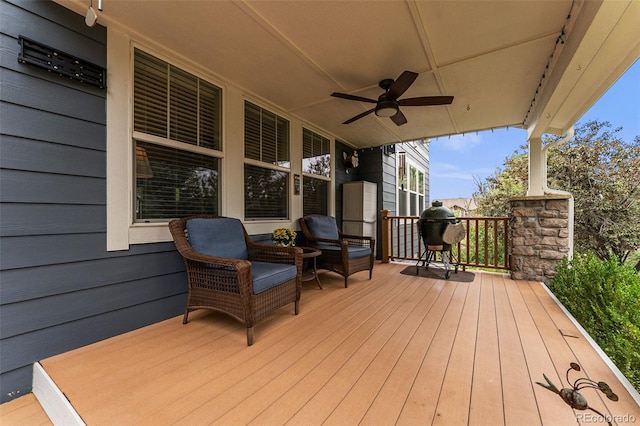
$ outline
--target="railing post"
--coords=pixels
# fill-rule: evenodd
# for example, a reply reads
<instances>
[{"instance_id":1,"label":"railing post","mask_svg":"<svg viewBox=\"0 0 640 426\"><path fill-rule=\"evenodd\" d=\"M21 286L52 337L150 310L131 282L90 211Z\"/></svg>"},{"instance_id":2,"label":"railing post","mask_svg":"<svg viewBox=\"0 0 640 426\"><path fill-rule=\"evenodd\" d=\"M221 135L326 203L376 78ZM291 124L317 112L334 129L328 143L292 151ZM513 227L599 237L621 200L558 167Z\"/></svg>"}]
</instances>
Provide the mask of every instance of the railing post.
<instances>
[{"instance_id":1,"label":"railing post","mask_svg":"<svg viewBox=\"0 0 640 426\"><path fill-rule=\"evenodd\" d=\"M382 263L389 263L389 221L388 217L389 213L389 210L382 210L380 211L382 218L382 248L381 246Z\"/></svg>"}]
</instances>

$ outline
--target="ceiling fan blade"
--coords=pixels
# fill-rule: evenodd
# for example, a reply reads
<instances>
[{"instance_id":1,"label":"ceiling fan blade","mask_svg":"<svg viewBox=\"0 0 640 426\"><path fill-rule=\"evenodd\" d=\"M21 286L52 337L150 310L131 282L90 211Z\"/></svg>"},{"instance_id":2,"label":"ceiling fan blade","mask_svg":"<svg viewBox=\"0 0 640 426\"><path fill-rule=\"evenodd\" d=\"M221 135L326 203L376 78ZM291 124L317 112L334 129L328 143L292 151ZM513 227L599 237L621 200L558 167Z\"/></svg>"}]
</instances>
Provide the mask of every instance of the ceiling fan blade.
<instances>
[{"instance_id":1,"label":"ceiling fan blade","mask_svg":"<svg viewBox=\"0 0 640 426\"><path fill-rule=\"evenodd\" d=\"M375 111L375 108L369 110L355 116L342 123L343 124L349 124L353 122L370 114Z\"/></svg>"},{"instance_id":2,"label":"ceiling fan blade","mask_svg":"<svg viewBox=\"0 0 640 426\"><path fill-rule=\"evenodd\" d=\"M404 114L399 110L398 111L394 116L390 117L393 122L398 126L400 126L407 123L407 120Z\"/></svg>"},{"instance_id":3,"label":"ceiling fan blade","mask_svg":"<svg viewBox=\"0 0 640 426\"><path fill-rule=\"evenodd\" d=\"M413 83L418 76L418 74L414 72L408 71L404 71L395 81L390 87L388 91L387 99L392 100L397 100Z\"/></svg>"},{"instance_id":4,"label":"ceiling fan blade","mask_svg":"<svg viewBox=\"0 0 640 426\"><path fill-rule=\"evenodd\" d=\"M377 103L377 101L372 99L362 97L354 95L347 94L334 92L331 96L345 99L369 103Z\"/></svg>"},{"instance_id":5,"label":"ceiling fan blade","mask_svg":"<svg viewBox=\"0 0 640 426\"><path fill-rule=\"evenodd\" d=\"M451 104L454 98L453 96L428 96L424 97L418 97L403 99L397 101L400 106L421 106L444 105Z\"/></svg>"}]
</instances>

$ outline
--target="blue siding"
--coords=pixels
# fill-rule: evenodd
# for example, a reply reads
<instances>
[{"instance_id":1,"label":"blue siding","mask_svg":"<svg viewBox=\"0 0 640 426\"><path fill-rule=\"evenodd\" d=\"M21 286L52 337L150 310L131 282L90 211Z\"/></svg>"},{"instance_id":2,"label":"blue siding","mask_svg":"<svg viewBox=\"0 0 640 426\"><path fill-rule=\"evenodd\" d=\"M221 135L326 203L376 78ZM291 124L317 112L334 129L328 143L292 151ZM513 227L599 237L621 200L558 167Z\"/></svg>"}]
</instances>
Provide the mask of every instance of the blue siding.
<instances>
[{"instance_id":1,"label":"blue siding","mask_svg":"<svg viewBox=\"0 0 640 426\"><path fill-rule=\"evenodd\" d=\"M335 216L338 224L342 223L342 207L343 203L342 188L342 184L346 182L357 181L360 168L351 169L348 174L346 173L343 162L343 153L347 153L347 155L351 155L354 151L353 149L338 141L336 141L335 157L334 162L334 171L336 192L335 195Z\"/></svg>"},{"instance_id":2,"label":"blue siding","mask_svg":"<svg viewBox=\"0 0 640 426\"><path fill-rule=\"evenodd\" d=\"M25 36L102 66L106 66L106 29L100 26L89 28L84 25L84 18L50 1L0 1L0 114L2 121L0 138L0 402L4 402L31 391L32 362L175 316L183 312L186 294L186 281L183 264L172 243L132 246L129 251L106 252L106 91L53 75L34 67L18 63L18 35Z\"/></svg>"},{"instance_id":3,"label":"blue siding","mask_svg":"<svg viewBox=\"0 0 640 426\"><path fill-rule=\"evenodd\" d=\"M377 183L377 189L378 211L385 209L390 211L390 215L397 215L396 196L397 190L396 165L397 154L386 155L381 148L359 150L359 167L351 171L349 175L349 179L339 180L341 174L337 174L336 186L340 188L339 192L340 198L336 202L336 217L342 210L341 183L350 180L363 180ZM428 184L429 160L411 143L398 143L396 147L396 152L404 151L412 162L418 164L426 170L425 183L425 203L429 198L429 188ZM381 221L379 217L376 240L376 258L381 259L382 247ZM335 150L341 155L341 150L352 151L339 144ZM341 161L339 167L343 169Z\"/></svg>"}]
</instances>

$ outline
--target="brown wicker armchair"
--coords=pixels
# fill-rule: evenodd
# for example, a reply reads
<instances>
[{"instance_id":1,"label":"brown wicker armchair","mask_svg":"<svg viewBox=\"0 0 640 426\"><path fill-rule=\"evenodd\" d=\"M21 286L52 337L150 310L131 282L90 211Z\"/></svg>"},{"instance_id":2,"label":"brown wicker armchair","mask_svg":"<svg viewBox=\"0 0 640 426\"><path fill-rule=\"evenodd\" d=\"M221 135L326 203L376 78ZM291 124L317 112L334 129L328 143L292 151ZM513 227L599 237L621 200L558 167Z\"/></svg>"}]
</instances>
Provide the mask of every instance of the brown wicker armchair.
<instances>
[{"instance_id":1,"label":"brown wicker armchair","mask_svg":"<svg viewBox=\"0 0 640 426\"><path fill-rule=\"evenodd\" d=\"M169 227L177 249L184 258L188 282L188 296L182 323L187 324L189 312L198 309L209 309L223 312L242 322L247 327L247 344L252 346L254 325L270 313L290 303L295 302L294 313L298 315L301 286L302 260L302 249L294 247L279 247L255 243L250 238L241 222L237 219L217 216L194 216L170 221Z\"/></svg>"},{"instance_id":2,"label":"brown wicker armchair","mask_svg":"<svg viewBox=\"0 0 640 426\"><path fill-rule=\"evenodd\" d=\"M375 256L375 239L371 237L349 235L343 234L337 226L335 218L330 216L314 215L308 215L299 219L299 223L304 236L310 246L321 250L322 254L317 259L317 268L322 269L327 269L338 273L344 277L344 286L348 288L348 277L354 273L365 270L369 270L369 280L372 276Z\"/></svg>"}]
</instances>

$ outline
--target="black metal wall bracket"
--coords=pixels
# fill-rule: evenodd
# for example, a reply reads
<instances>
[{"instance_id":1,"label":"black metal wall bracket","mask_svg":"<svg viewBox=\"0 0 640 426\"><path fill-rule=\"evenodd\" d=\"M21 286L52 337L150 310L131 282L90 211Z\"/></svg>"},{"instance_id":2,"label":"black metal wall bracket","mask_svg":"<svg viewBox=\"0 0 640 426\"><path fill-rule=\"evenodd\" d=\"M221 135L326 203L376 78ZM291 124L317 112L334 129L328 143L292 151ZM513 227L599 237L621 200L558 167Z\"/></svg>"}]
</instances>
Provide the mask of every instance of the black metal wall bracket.
<instances>
[{"instance_id":1,"label":"black metal wall bracket","mask_svg":"<svg viewBox=\"0 0 640 426\"><path fill-rule=\"evenodd\" d=\"M29 64L77 81L104 89L106 86L106 69L102 67L51 47L19 35L19 43L21 47L18 61L25 64Z\"/></svg>"}]
</instances>

